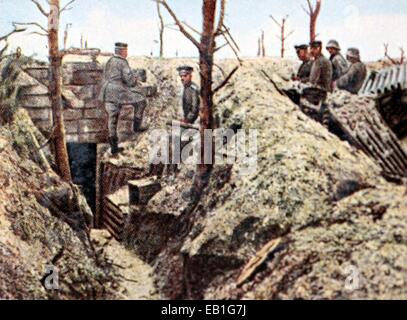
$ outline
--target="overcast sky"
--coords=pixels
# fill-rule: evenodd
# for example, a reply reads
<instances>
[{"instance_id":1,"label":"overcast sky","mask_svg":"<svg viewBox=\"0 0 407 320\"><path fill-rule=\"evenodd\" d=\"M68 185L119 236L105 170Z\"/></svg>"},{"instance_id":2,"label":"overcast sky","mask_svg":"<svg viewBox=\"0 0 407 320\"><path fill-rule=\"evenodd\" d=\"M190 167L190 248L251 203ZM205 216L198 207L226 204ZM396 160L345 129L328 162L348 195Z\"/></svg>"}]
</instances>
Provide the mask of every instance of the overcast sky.
<instances>
[{"instance_id":1,"label":"overcast sky","mask_svg":"<svg viewBox=\"0 0 407 320\"><path fill-rule=\"evenodd\" d=\"M64 13L62 18L61 29L68 23L73 23L69 35L68 46L79 47L81 33L88 42L89 47L98 47L105 51L112 52L114 42L119 41L129 42L131 55L149 55L152 50L156 56L158 49L158 31L156 5L152 0L76 0L72 10ZM318 26L319 38L325 42L332 38L338 39L344 48L353 46L360 47L364 60L376 60L383 56L383 43L389 43L390 53L399 57L399 47L403 45L407 49L407 37L404 32L407 28L407 0L323 0L323 7ZM279 19L288 14L287 32L293 30L294 34L287 40L287 56L294 56L293 45L309 41L308 18L301 7L307 0L229 0L226 21L241 48L241 56L255 56L257 52L257 39L263 29L266 35L267 55L279 56L280 44L276 36L279 32L278 28L268 16L272 14ZM10 30L12 21L38 21L46 25L46 20L37 10L30 0L0 0L0 35ZM198 29L201 29L201 8L202 0L167 0L179 17ZM167 30L165 37L165 55L172 58L178 50L179 56L197 56L196 49L176 31ZM21 46L25 54L37 53L40 57L46 56L46 39L38 36L19 34L11 39L11 49ZM228 49L221 51L217 57L233 57L232 52ZM170 17L165 14L166 23L172 23ZM38 0L42 2L46 8L46 0ZM63 5L69 0L61 0Z\"/></svg>"}]
</instances>

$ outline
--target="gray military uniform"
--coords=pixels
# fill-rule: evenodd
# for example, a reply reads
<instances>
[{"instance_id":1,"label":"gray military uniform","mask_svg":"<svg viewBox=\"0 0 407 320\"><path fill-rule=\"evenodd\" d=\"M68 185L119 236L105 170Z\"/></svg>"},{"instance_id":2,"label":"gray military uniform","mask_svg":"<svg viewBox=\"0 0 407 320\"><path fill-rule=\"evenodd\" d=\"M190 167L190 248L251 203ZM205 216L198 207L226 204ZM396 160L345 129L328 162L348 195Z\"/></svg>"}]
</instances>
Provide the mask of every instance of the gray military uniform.
<instances>
[{"instance_id":1,"label":"gray military uniform","mask_svg":"<svg viewBox=\"0 0 407 320\"><path fill-rule=\"evenodd\" d=\"M106 64L104 72L104 80L99 99L105 103L105 107L109 117L109 133L110 137L117 137L117 127L120 111L123 105L133 105L135 108L135 118L141 120L146 106L146 99L135 87L137 83L136 76L132 70L127 60L115 54Z\"/></svg>"},{"instance_id":2,"label":"gray military uniform","mask_svg":"<svg viewBox=\"0 0 407 320\"><path fill-rule=\"evenodd\" d=\"M361 87L362 87L367 75L367 69L364 63L360 62L356 62L351 65L348 72L338 79L336 83L338 88L345 90L351 93L356 94L360 91Z\"/></svg>"},{"instance_id":3,"label":"gray military uniform","mask_svg":"<svg viewBox=\"0 0 407 320\"><path fill-rule=\"evenodd\" d=\"M311 70L310 79L310 83L315 86L325 91L330 92L332 91L332 82L333 68L331 62L325 57L322 55L314 61Z\"/></svg>"},{"instance_id":4,"label":"gray military uniform","mask_svg":"<svg viewBox=\"0 0 407 320\"><path fill-rule=\"evenodd\" d=\"M330 58L330 60L332 64L333 69L333 73L332 80L335 81L345 74L348 70L349 67L347 62L343 56L339 53L334 56Z\"/></svg>"},{"instance_id":5,"label":"gray military uniform","mask_svg":"<svg viewBox=\"0 0 407 320\"><path fill-rule=\"evenodd\" d=\"M192 81L187 87L184 87L182 97L182 106L184 119L188 121L188 123L192 124L196 121L199 116L200 104L200 90L198 86Z\"/></svg>"},{"instance_id":6,"label":"gray military uniform","mask_svg":"<svg viewBox=\"0 0 407 320\"><path fill-rule=\"evenodd\" d=\"M310 78L311 71L313 62L310 60L303 62L298 71L297 76L300 80L302 82L308 82Z\"/></svg>"}]
</instances>

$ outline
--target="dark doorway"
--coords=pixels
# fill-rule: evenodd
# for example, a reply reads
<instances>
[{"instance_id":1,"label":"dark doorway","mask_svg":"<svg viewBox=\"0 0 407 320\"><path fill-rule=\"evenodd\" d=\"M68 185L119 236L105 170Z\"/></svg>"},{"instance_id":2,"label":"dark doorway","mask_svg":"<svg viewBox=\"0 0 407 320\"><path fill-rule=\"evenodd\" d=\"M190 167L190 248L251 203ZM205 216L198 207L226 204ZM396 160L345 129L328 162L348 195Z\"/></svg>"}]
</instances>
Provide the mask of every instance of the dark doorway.
<instances>
[{"instance_id":1,"label":"dark doorway","mask_svg":"<svg viewBox=\"0 0 407 320\"><path fill-rule=\"evenodd\" d=\"M96 205L96 176L97 154L97 144L83 143L68 143L67 145L71 170L72 174L73 183L81 187L82 190L92 211L95 213Z\"/></svg>"}]
</instances>

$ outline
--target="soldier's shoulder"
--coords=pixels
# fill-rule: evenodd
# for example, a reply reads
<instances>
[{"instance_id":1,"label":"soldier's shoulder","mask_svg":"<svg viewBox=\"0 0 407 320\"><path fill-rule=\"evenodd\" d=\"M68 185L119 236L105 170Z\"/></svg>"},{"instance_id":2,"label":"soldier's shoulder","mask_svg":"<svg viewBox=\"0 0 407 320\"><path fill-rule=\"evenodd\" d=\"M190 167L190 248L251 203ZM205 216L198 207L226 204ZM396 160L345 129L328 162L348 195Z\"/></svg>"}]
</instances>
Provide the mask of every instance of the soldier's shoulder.
<instances>
[{"instance_id":1,"label":"soldier's shoulder","mask_svg":"<svg viewBox=\"0 0 407 320\"><path fill-rule=\"evenodd\" d=\"M192 82L190 88L194 90L195 91L199 91L200 89L198 85L196 83Z\"/></svg>"}]
</instances>

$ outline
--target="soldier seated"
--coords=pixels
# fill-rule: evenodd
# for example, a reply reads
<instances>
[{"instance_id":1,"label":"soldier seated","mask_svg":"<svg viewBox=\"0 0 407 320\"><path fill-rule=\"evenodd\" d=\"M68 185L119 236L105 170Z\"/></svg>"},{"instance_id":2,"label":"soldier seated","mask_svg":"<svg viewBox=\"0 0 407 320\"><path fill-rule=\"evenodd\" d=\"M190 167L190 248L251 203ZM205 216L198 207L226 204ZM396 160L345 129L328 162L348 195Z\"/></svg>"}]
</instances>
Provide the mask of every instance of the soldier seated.
<instances>
[{"instance_id":1,"label":"soldier seated","mask_svg":"<svg viewBox=\"0 0 407 320\"><path fill-rule=\"evenodd\" d=\"M359 50L356 48L349 48L347 54L347 59L351 64L349 70L342 77L337 80L335 85L338 89L342 89L347 91L353 94L357 94L360 91L367 76L367 69L365 65L361 60Z\"/></svg>"}]
</instances>

